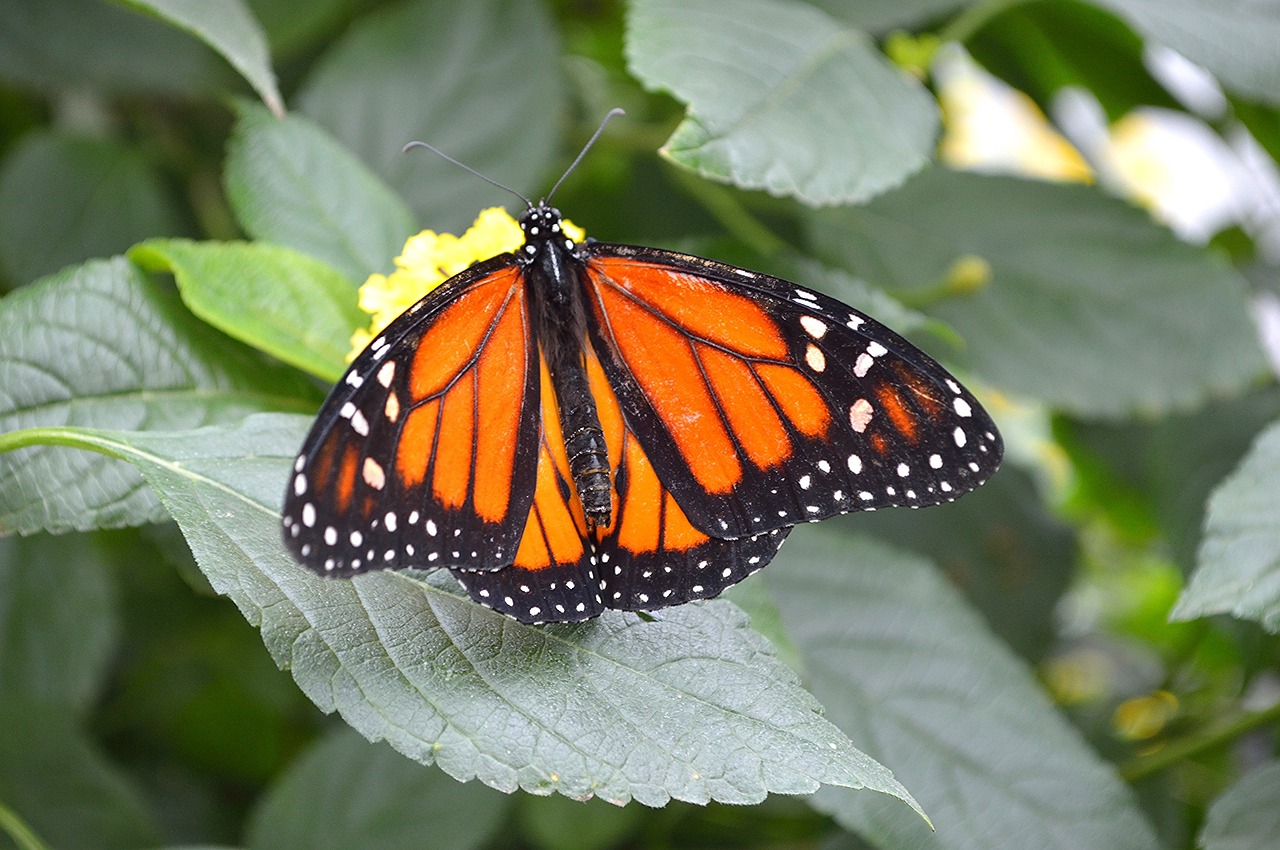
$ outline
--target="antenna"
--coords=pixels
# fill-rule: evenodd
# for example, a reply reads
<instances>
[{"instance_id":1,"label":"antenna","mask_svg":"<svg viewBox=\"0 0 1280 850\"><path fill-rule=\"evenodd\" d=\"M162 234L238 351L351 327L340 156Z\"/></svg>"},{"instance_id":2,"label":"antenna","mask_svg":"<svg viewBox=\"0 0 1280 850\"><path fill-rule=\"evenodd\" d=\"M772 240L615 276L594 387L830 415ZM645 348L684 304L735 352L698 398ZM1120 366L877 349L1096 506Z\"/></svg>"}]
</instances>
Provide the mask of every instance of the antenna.
<instances>
[{"instance_id":1,"label":"antenna","mask_svg":"<svg viewBox=\"0 0 1280 850\"><path fill-rule=\"evenodd\" d=\"M513 195L523 201L530 210L535 206L527 197L505 185L483 174L445 153L431 144L421 141L411 141L402 147L402 153L406 153L412 149L421 147L486 182ZM596 130L573 161L545 197L543 202L548 202L564 181L575 169L603 132L609 122L614 118L626 114L621 108L613 108L604 118Z\"/></svg>"},{"instance_id":2,"label":"antenna","mask_svg":"<svg viewBox=\"0 0 1280 850\"><path fill-rule=\"evenodd\" d=\"M432 145L421 141L411 141L402 148L402 153L406 153L412 149L418 147L424 148L440 157L446 161L462 169L486 182L511 194L523 201L530 210L535 206L531 201L520 193L501 183L481 173L467 165L448 155Z\"/></svg>"},{"instance_id":3,"label":"antenna","mask_svg":"<svg viewBox=\"0 0 1280 850\"><path fill-rule=\"evenodd\" d=\"M575 169L601 135L608 124L614 118L626 114L622 108L614 108L604 117L601 123L574 160L568 167L544 199L548 204L552 197L564 181Z\"/></svg>"}]
</instances>

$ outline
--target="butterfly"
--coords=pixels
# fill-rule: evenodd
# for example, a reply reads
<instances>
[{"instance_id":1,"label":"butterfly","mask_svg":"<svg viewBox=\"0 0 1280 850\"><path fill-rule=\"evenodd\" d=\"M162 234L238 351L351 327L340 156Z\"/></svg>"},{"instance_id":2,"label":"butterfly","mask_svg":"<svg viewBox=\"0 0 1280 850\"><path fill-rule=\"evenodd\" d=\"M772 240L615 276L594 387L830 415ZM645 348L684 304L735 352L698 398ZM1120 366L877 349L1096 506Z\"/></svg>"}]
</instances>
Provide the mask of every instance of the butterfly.
<instances>
[{"instance_id":1,"label":"butterfly","mask_svg":"<svg viewBox=\"0 0 1280 850\"><path fill-rule=\"evenodd\" d=\"M981 485L999 466L1004 448L997 427L972 394L930 356L874 319L832 298L773 276L666 249L570 239L559 211L543 200L520 215L524 245L464 270L408 308L359 354L324 403L292 469L283 506L283 541L299 562L325 576L344 577L383 568L450 569L475 601L526 623L581 621L614 609L646 611L713 597L769 563L795 525L854 511L941 504Z\"/></svg>"}]
</instances>

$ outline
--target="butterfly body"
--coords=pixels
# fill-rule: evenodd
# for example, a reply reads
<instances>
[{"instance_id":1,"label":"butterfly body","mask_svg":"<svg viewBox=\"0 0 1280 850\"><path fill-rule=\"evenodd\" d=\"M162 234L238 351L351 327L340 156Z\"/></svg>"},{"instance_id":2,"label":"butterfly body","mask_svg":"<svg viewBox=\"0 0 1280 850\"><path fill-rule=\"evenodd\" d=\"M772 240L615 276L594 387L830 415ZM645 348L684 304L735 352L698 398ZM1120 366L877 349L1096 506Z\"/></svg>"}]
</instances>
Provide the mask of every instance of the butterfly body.
<instances>
[{"instance_id":1,"label":"butterfly body","mask_svg":"<svg viewBox=\"0 0 1280 850\"><path fill-rule=\"evenodd\" d=\"M975 399L938 364L900 336L850 307L784 280L696 257L652 248L572 241L563 233L559 211L540 203L520 217L526 240L520 249L473 266L414 304L359 356L326 402L297 460L284 503L284 540L299 561L325 575L345 576L380 568L450 568L475 600L526 622L582 620L610 608L649 610L715 595L768 563L794 525L852 511L943 503L981 484L998 466L1003 449L997 429Z\"/></svg>"}]
</instances>

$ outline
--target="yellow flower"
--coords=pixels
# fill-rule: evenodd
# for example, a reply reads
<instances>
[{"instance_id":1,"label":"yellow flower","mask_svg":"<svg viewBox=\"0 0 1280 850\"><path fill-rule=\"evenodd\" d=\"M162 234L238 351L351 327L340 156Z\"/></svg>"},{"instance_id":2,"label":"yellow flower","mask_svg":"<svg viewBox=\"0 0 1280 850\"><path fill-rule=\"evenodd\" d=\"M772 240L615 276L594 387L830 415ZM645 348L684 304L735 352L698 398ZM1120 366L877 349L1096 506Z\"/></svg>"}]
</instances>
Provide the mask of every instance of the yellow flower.
<instances>
[{"instance_id":1,"label":"yellow flower","mask_svg":"<svg viewBox=\"0 0 1280 850\"><path fill-rule=\"evenodd\" d=\"M359 289L359 307L370 316L370 326L355 330L350 340L351 350L347 358L349 363L394 319L443 282L474 264L506 252L516 251L523 242L523 234L516 220L503 208L493 207L481 211L473 224L461 237L427 230L410 237L395 260L396 269L390 275L372 274ZM586 233L566 219L563 223L564 232L576 242L582 242Z\"/></svg>"}]
</instances>

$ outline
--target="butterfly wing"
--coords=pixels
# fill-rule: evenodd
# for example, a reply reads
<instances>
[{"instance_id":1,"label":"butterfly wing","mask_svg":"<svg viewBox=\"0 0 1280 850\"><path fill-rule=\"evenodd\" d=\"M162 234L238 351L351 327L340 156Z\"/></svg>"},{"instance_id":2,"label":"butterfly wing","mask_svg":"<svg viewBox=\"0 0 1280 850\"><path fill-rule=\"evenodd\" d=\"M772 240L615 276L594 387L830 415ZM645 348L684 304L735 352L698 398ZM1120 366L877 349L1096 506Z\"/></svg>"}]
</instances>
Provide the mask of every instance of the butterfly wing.
<instances>
[{"instance_id":1,"label":"butterfly wing","mask_svg":"<svg viewBox=\"0 0 1280 850\"><path fill-rule=\"evenodd\" d=\"M533 430L539 436L535 495L515 558L509 568L486 572L458 570L454 573L475 601L527 623L584 620L597 616L604 610L596 570L597 560L571 475L560 423L559 410L545 358L540 356L541 425Z\"/></svg>"},{"instance_id":2,"label":"butterfly wing","mask_svg":"<svg viewBox=\"0 0 1280 850\"><path fill-rule=\"evenodd\" d=\"M627 610L651 610L714 596L768 564L785 539L791 528L774 529L757 535L729 540L712 537L695 527L663 483L624 414L598 358L592 352L587 361L588 377L610 453L614 487L613 522L608 528L593 529L601 591L605 606Z\"/></svg>"},{"instance_id":3,"label":"butterfly wing","mask_svg":"<svg viewBox=\"0 0 1280 850\"><path fill-rule=\"evenodd\" d=\"M486 570L500 569L513 561L533 501L538 453L539 390L536 353L523 274L513 255L502 255L457 275L400 316L355 360L323 406L295 464L283 508L285 544L301 562L320 573L341 576L376 568L458 566Z\"/></svg>"},{"instance_id":4,"label":"butterfly wing","mask_svg":"<svg viewBox=\"0 0 1280 850\"><path fill-rule=\"evenodd\" d=\"M678 504L659 480L634 433L630 430L598 359L588 350L587 365L589 385L603 429L613 476L613 521L608 528L589 528L574 488L560 425L558 406L544 358L542 365L542 423L536 494L516 559L509 569L488 572L454 571L475 601L526 622L577 621L598 616L604 609L651 610L714 596L769 563L791 529L777 529L733 541L714 538L693 527Z\"/></svg>"},{"instance_id":5,"label":"butterfly wing","mask_svg":"<svg viewBox=\"0 0 1280 850\"><path fill-rule=\"evenodd\" d=\"M853 308L783 280L688 255L649 248L595 244L585 268L591 340L632 432L662 481L694 527L715 538L750 538L763 532L852 511L894 506L923 506L948 501L982 483L998 466L1003 450L998 431L978 402L945 369L906 340Z\"/></svg>"}]
</instances>

